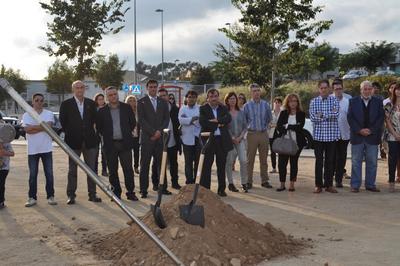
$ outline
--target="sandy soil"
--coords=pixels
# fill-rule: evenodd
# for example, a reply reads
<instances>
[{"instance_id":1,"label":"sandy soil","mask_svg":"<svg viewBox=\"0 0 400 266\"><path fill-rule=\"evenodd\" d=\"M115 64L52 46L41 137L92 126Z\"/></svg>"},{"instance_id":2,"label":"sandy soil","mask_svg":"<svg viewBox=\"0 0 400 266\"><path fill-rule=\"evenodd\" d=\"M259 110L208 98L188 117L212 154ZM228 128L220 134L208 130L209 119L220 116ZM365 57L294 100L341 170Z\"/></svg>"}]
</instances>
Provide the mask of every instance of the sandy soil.
<instances>
[{"instance_id":1,"label":"sandy soil","mask_svg":"<svg viewBox=\"0 0 400 266\"><path fill-rule=\"evenodd\" d=\"M387 192L387 161L379 161L378 187L382 188L382 193L374 193L363 191L357 194L349 193L348 179L345 183L345 188L338 194L323 193L319 195L313 195L313 158L301 158L298 182L295 193L283 192L261 188L257 184L250 194L228 192L228 196L224 201L247 216L263 224L267 222L289 234L312 242L313 248L306 249L303 253L294 258L279 258L261 263L261 265L331 265L398 265L400 255L397 251L400 240L400 214L397 210L400 197L399 191L393 194ZM22 145L15 145L16 157L12 159L12 169L6 182L6 209L0 211L0 265L111 265L111 261L102 261L92 254L89 248L92 235L106 235L127 227L128 218L100 191L99 195L103 198L103 203L97 204L87 201L86 177L80 171L79 178L77 204L69 207L65 202L67 198L65 194L67 166L67 156L57 148L54 153L54 163L57 206L49 206L46 201L43 173L40 169L38 189L38 205L31 208L24 208L28 189L28 175L26 147ZM142 215L149 210L149 204L154 202L157 196L152 191L149 198L136 203L125 201L135 214ZM275 173L271 178L273 186L278 186L278 177ZM180 180L184 179L183 168L180 167ZM256 176L255 183L260 182ZM217 187L214 181L213 190ZM349 161L347 169L351 169Z\"/></svg>"}]
</instances>

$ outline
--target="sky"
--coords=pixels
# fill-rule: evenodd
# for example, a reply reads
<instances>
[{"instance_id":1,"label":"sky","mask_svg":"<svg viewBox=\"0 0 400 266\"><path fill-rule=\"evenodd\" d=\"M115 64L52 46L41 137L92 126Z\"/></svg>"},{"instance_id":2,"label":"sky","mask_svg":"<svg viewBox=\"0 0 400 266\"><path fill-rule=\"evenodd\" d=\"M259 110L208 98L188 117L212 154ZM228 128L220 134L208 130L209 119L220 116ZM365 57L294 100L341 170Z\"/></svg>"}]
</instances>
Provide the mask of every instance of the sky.
<instances>
[{"instance_id":1,"label":"sky","mask_svg":"<svg viewBox=\"0 0 400 266\"><path fill-rule=\"evenodd\" d=\"M157 64L161 62L161 16L154 11L159 8L164 9L164 55L165 61L172 62L176 60L184 61L197 61L205 65L209 64L216 59L213 52L217 43L228 44L228 39L217 29L225 26L226 22L233 23L240 19L240 12L234 8L229 0L137 0L137 59L149 64ZM47 43L47 24L52 18L42 10L37 0L0 0L0 7L1 12L0 21L0 64L17 69L29 80L42 79L46 76L48 67L56 60L38 47ZM356 43L383 40L391 42L399 42L400 25L398 18L400 7L398 0L315 0L313 4L324 6L324 11L318 15L318 19L333 19L334 23L330 29L319 36L317 42L326 41L339 49L341 53L345 53L354 48ZM106 35L97 49L98 54L106 54L116 53L122 60L126 60L127 69L133 69L133 7L126 15L125 27L118 35ZM133 6L133 0L128 4Z\"/></svg>"}]
</instances>

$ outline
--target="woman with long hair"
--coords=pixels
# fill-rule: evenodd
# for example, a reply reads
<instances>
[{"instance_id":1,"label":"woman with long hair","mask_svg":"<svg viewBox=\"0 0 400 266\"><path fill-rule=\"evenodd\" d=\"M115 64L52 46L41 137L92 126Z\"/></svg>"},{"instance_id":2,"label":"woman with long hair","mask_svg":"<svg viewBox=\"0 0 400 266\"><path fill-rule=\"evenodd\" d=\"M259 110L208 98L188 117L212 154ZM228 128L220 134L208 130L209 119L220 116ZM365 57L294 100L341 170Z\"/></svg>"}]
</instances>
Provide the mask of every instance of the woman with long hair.
<instances>
[{"instance_id":1,"label":"woman with long hair","mask_svg":"<svg viewBox=\"0 0 400 266\"><path fill-rule=\"evenodd\" d=\"M135 117L136 121L136 125L132 133L133 134L134 144L133 152L134 164L134 169L135 173L139 174L139 160L140 152L139 154L140 145L139 141L140 133L140 127L138 123L137 110L137 100L136 96L132 95L128 95L125 100L125 103L129 104L131 107Z\"/></svg>"},{"instance_id":2,"label":"woman with long hair","mask_svg":"<svg viewBox=\"0 0 400 266\"><path fill-rule=\"evenodd\" d=\"M272 151L272 147L274 139L274 134L279 116L281 111L282 103L282 98L280 97L275 97L273 102L272 119L269 130L269 141L271 153L270 151L271 160L272 170L270 173L277 173L276 168L276 160L277 156L275 152Z\"/></svg>"},{"instance_id":3,"label":"woman with long hair","mask_svg":"<svg viewBox=\"0 0 400 266\"><path fill-rule=\"evenodd\" d=\"M278 192L286 190L285 184L286 180L288 162L290 161L290 182L289 191L291 192L295 191L294 183L296 182L298 170L298 159L303 148L306 144L306 139L303 130L305 122L305 112L302 111L300 99L297 94L290 94L285 97L283 104L283 109L280 113L275 131L275 138L284 136L289 138L290 136L295 141L298 147L298 150L296 154L292 156L279 154L278 159L279 179L280 177L281 186L277 190Z\"/></svg>"},{"instance_id":4,"label":"woman with long hair","mask_svg":"<svg viewBox=\"0 0 400 266\"><path fill-rule=\"evenodd\" d=\"M247 131L247 125L245 116L244 111L239 108L238 103L238 98L235 92L229 92L225 97L224 101L229 111L232 118L231 123L228 125L228 129L232 138L234 149L229 152L227 156L226 171L227 178L229 183L228 188L230 191L237 192L239 191L235 186L233 182L232 173L232 167L233 163L237 157L239 157L241 182L243 191L246 192L248 191L247 184L248 180L247 175L247 163L246 146L245 142L244 137Z\"/></svg>"},{"instance_id":5,"label":"woman with long hair","mask_svg":"<svg viewBox=\"0 0 400 266\"><path fill-rule=\"evenodd\" d=\"M384 106L385 112L385 121L387 130L386 139L388 143L389 156L388 157L389 183L389 191L394 193L395 189L395 179L396 167L398 163L400 156L400 84L397 82L393 88L392 93L390 97L391 101Z\"/></svg>"},{"instance_id":6,"label":"woman with long hair","mask_svg":"<svg viewBox=\"0 0 400 266\"><path fill-rule=\"evenodd\" d=\"M102 176L108 176L107 168L107 164L106 160L105 153L102 147L102 140L101 142L100 140L98 153L96 157L95 168L95 172L98 173L98 156L101 151L101 158L102 172ZM101 93L96 93L93 99L95 103L95 105L97 109L98 110L104 107L106 104L104 95Z\"/></svg>"}]
</instances>

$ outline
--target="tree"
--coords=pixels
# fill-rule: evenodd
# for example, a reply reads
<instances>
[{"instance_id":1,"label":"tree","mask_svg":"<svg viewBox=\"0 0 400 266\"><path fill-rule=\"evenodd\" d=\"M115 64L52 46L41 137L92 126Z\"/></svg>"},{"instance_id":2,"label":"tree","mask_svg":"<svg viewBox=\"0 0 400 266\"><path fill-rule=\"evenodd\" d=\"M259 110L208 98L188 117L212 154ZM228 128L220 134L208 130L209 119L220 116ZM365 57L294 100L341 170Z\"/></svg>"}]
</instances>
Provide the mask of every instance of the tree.
<instances>
[{"instance_id":1,"label":"tree","mask_svg":"<svg viewBox=\"0 0 400 266\"><path fill-rule=\"evenodd\" d=\"M194 70L192 78L192 84L199 85L209 84L213 84L214 82L213 76L211 72L211 68L209 67L205 67L201 66Z\"/></svg>"},{"instance_id":2,"label":"tree","mask_svg":"<svg viewBox=\"0 0 400 266\"><path fill-rule=\"evenodd\" d=\"M242 17L239 21L243 25L234 27L221 29L226 35L236 43L239 54L240 68L243 80L254 81L258 82L265 86L269 82L271 82L271 97L273 97L275 84L275 74L279 69L281 61L279 57L290 48L293 51L303 48L309 44L314 42L316 37L325 30L329 29L333 20L325 20L317 21L316 17L322 10L322 6L313 6L313 0L307 0L298 1L292 0L275 0L271 1L259 0L232 0L233 5L240 10ZM271 72L271 76L266 74Z\"/></svg>"},{"instance_id":3,"label":"tree","mask_svg":"<svg viewBox=\"0 0 400 266\"><path fill-rule=\"evenodd\" d=\"M20 72L19 70L15 70L11 68L6 69L4 65L1 65L0 72L0 78L2 78L6 79L15 90L19 93L27 92L26 91L26 84L25 80L23 76ZM10 98L10 97L7 92L4 91L6 90L0 90L0 102L2 102L5 100Z\"/></svg>"},{"instance_id":4,"label":"tree","mask_svg":"<svg viewBox=\"0 0 400 266\"><path fill-rule=\"evenodd\" d=\"M47 91L54 94L58 94L59 105L64 99L65 93L71 90L71 86L73 81L74 75L73 69L67 65L64 61L57 59L53 64L48 70L48 74L45 80Z\"/></svg>"},{"instance_id":5,"label":"tree","mask_svg":"<svg viewBox=\"0 0 400 266\"><path fill-rule=\"evenodd\" d=\"M328 43L325 42L320 45L316 45L315 47L311 48L312 51L312 55L317 58L319 62L317 68L318 71L322 73L331 70L335 69L337 67L339 58L339 51L338 49L333 47Z\"/></svg>"},{"instance_id":6,"label":"tree","mask_svg":"<svg viewBox=\"0 0 400 266\"><path fill-rule=\"evenodd\" d=\"M125 61L120 62L118 57L116 54L112 54L108 56L108 60L104 55L98 55L95 60L94 72L94 76L96 81L100 86L103 90L109 86L114 86L118 88L122 87L123 81L123 77L125 73L123 69L124 65L125 65Z\"/></svg>"},{"instance_id":7,"label":"tree","mask_svg":"<svg viewBox=\"0 0 400 266\"><path fill-rule=\"evenodd\" d=\"M347 54L340 54L339 57L339 63L340 71L342 72L346 72L354 68L361 68L363 65L363 61L362 56L358 51L354 51Z\"/></svg>"},{"instance_id":8,"label":"tree","mask_svg":"<svg viewBox=\"0 0 400 266\"><path fill-rule=\"evenodd\" d=\"M365 42L357 44L357 50L361 57L361 63L368 71L372 72L376 72L377 67L386 66L395 58L395 53L396 51L393 43L387 43L385 40L380 42Z\"/></svg>"},{"instance_id":9,"label":"tree","mask_svg":"<svg viewBox=\"0 0 400 266\"><path fill-rule=\"evenodd\" d=\"M116 34L125 26L112 27L117 22L124 22L124 15L130 8L122 9L123 3L130 0L105 0L101 3L95 0L72 0L68 1L60 0L51 0L49 4L40 1L41 7L49 14L54 16L54 20L47 24L49 30L46 34L50 43L39 48L45 51L51 56L63 56L68 60L76 60L78 63L76 67L76 78L81 79L86 75L90 74L93 61L93 56L104 34L111 33Z\"/></svg>"}]
</instances>

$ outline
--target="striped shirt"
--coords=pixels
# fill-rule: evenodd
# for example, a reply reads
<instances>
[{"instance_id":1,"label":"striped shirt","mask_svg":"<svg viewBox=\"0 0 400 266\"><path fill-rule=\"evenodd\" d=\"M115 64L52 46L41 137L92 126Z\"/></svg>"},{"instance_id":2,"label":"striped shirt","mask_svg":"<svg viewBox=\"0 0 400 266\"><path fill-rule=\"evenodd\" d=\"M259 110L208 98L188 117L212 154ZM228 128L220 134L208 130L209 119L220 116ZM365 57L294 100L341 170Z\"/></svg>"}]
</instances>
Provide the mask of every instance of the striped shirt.
<instances>
[{"instance_id":1,"label":"striped shirt","mask_svg":"<svg viewBox=\"0 0 400 266\"><path fill-rule=\"evenodd\" d=\"M260 100L257 104L255 101L251 100L245 104L244 109L248 130L253 131L264 131L268 129L268 126L272 119L272 114L271 109L269 105L265 100Z\"/></svg>"},{"instance_id":2,"label":"striped shirt","mask_svg":"<svg viewBox=\"0 0 400 266\"><path fill-rule=\"evenodd\" d=\"M340 139L340 133L338 121L339 113L339 103L336 97L332 96L328 96L327 98L323 98L319 96L311 100L309 109L310 115L310 119L313 124L313 136L314 140L324 142L328 142L335 141Z\"/></svg>"}]
</instances>

